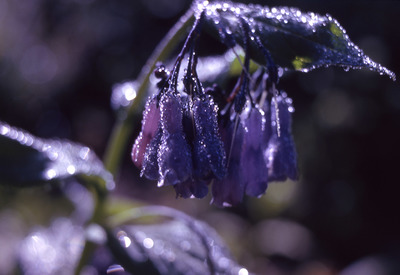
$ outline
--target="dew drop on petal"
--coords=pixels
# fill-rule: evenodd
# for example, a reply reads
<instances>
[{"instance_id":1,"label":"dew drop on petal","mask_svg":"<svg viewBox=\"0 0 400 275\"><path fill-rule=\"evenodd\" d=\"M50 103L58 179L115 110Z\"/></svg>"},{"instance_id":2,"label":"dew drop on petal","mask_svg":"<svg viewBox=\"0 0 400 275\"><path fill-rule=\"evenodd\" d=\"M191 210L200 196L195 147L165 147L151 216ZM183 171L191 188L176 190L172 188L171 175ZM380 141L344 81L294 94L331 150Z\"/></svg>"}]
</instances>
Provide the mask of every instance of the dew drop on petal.
<instances>
[{"instance_id":1,"label":"dew drop on petal","mask_svg":"<svg viewBox=\"0 0 400 275\"><path fill-rule=\"evenodd\" d=\"M131 245L132 241L131 240L127 235L125 231L120 231L117 233L117 237L120 243L123 247L127 248Z\"/></svg>"},{"instance_id":2,"label":"dew drop on petal","mask_svg":"<svg viewBox=\"0 0 400 275\"><path fill-rule=\"evenodd\" d=\"M57 172L53 169L48 169L45 173L45 178L49 180L50 180L56 177L57 176Z\"/></svg>"},{"instance_id":3,"label":"dew drop on petal","mask_svg":"<svg viewBox=\"0 0 400 275\"><path fill-rule=\"evenodd\" d=\"M249 273L247 269L246 268L242 268L238 271L238 275L248 275Z\"/></svg>"},{"instance_id":4,"label":"dew drop on petal","mask_svg":"<svg viewBox=\"0 0 400 275\"><path fill-rule=\"evenodd\" d=\"M76 170L76 167L75 166L71 164L72 165L68 165L67 170L68 174L72 175L75 174Z\"/></svg>"},{"instance_id":5,"label":"dew drop on petal","mask_svg":"<svg viewBox=\"0 0 400 275\"><path fill-rule=\"evenodd\" d=\"M147 239L146 237L143 241L143 246L148 249L149 249L153 248L154 244L154 243L153 239L147 237Z\"/></svg>"}]
</instances>

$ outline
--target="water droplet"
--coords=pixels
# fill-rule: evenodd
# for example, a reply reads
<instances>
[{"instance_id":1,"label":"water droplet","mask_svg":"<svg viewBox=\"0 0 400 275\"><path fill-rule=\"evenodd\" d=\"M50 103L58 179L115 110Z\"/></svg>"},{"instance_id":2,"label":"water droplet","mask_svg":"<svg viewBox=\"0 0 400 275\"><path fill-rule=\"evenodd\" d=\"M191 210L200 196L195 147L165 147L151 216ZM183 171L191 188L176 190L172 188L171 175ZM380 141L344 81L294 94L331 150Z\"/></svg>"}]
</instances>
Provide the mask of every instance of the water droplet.
<instances>
[{"instance_id":1,"label":"water droplet","mask_svg":"<svg viewBox=\"0 0 400 275\"><path fill-rule=\"evenodd\" d=\"M301 70L302 72L307 73L310 71L308 68L305 68Z\"/></svg>"},{"instance_id":2,"label":"water droplet","mask_svg":"<svg viewBox=\"0 0 400 275\"><path fill-rule=\"evenodd\" d=\"M68 174L72 175L75 174L76 170L76 167L75 166L71 164L72 165L68 165L67 170Z\"/></svg>"},{"instance_id":3,"label":"water droplet","mask_svg":"<svg viewBox=\"0 0 400 275\"><path fill-rule=\"evenodd\" d=\"M1 125L0 130L0 134L3 135L7 135L10 131L10 127L7 125Z\"/></svg>"},{"instance_id":4,"label":"water droplet","mask_svg":"<svg viewBox=\"0 0 400 275\"><path fill-rule=\"evenodd\" d=\"M111 107L115 110L117 110L121 108L129 106L129 105L136 97L136 89L137 83L133 81L127 81L129 82L125 82L114 85L112 90L111 101Z\"/></svg>"},{"instance_id":5,"label":"water droplet","mask_svg":"<svg viewBox=\"0 0 400 275\"><path fill-rule=\"evenodd\" d=\"M87 160L90 152L90 149L87 147L82 147L84 148L80 149L79 153L79 157L83 160Z\"/></svg>"},{"instance_id":6,"label":"water droplet","mask_svg":"<svg viewBox=\"0 0 400 275\"><path fill-rule=\"evenodd\" d=\"M53 169L48 169L45 173L45 178L48 180L50 180L56 177L57 176L57 172Z\"/></svg>"},{"instance_id":7,"label":"water droplet","mask_svg":"<svg viewBox=\"0 0 400 275\"><path fill-rule=\"evenodd\" d=\"M225 257L221 257L218 261L218 265L221 269L225 269L229 267L231 261L227 258Z\"/></svg>"},{"instance_id":8,"label":"water droplet","mask_svg":"<svg viewBox=\"0 0 400 275\"><path fill-rule=\"evenodd\" d=\"M148 249L149 249L153 248L154 244L154 241L150 238L145 238L143 241L143 246Z\"/></svg>"},{"instance_id":9,"label":"water droplet","mask_svg":"<svg viewBox=\"0 0 400 275\"><path fill-rule=\"evenodd\" d=\"M59 156L57 152L53 151L49 151L47 155L48 156L50 160L54 161L57 160L58 156Z\"/></svg>"},{"instance_id":10,"label":"water droplet","mask_svg":"<svg viewBox=\"0 0 400 275\"><path fill-rule=\"evenodd\" d=\"M120 242L120 243L123 247L127 248L131 245L132 241L131 240L127 235L125 231L120 231L117 233L117 237Z\"/></svg>"},{"instance_id":11,"label":"water droplet","mask_svg":"<svg viewBox=\"0 0 400 275\"><path fill-rule=\"evenodd\" d=\"M87 227L85 237L86 235L86 239L94 243L99 244L104 244L106 240L106 234L103 228L97 224L91 224Z\"/></svg>"},{"instance_id":12,"label":"water droplet","mask_svg":"<svg viewBox=\"0 0 400 275\"><path fill-rule=\"evenodd\" d=\"M242 268L238 271L238 275L248 275L249 273L247 269L243 268Z\"/></svg>"},{"instance_id":13,"label":"water droplet","mask_svg":"<svg viewBox=\"0 0 400 275\"><path fill-rule=\"evenodd\" d=\"M107 274L115 273L119 272L123 272L125 271L123 267L119 265L116 264L114 265L109 266L107 270Z\"/></svg>"}]
</instances>

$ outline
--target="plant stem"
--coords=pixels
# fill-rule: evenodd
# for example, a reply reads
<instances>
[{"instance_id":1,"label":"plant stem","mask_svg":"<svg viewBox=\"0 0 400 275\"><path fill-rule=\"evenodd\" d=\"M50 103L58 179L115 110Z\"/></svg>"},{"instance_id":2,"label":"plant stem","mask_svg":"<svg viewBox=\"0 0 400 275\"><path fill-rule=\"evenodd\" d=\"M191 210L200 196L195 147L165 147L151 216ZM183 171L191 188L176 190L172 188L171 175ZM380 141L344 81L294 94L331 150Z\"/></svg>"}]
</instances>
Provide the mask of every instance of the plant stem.
<instances>
[{"instance_id":1,"label":"plant stem","mask_svg":"<svg viewBox=\"0 0 400 275\"><path fill-rule=\"evenodd\" d=\"M143 104L149 82L149 78L155 68L157 61L164 61L181 40L182 37L188 32L188 28L193 24L195 18L193 10L191 8L172 28L159 44L143 68L139 77L140 85L137 91L137 96L127 111L126 117L118 118L111 135L105 154L104 161L106 169L111 172L114 176L118 173L118 169L127 146L129 137L133 131L134 124L132 120L134 115L138 112L139 107Z\"/></svg>"},{"instance_id":2,"label":"plant stem","mask_svg":"<svg viewBox=\"0 0 400 275\"><path fill-rule=\"evenodd\" d=\"M91 180L86 177L86 183L89 189L93 195L95 205L94 206L94 210L91 218L87 224L89 225L102 225L105 220L105 213L104 209L108 191L100 181L103 179L97 179ZM79 275L84 267L90 260L93 253L98 245L90 240L86 239L84 247L80 258L75 271L75 275Z\"/></svg>"}]
</instances>

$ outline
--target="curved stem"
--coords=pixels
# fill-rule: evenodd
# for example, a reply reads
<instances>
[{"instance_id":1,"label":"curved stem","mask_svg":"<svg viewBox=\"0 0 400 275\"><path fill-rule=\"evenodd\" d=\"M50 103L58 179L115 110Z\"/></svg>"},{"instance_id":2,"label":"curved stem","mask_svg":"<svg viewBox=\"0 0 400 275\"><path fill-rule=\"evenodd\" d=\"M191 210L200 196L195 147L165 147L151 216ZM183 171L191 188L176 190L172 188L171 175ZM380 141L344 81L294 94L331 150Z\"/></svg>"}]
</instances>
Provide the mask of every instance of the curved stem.
<instances>
[{"instance_id":1,"label":"curved stem","mask_svg":"<svg viewBox=\"0 0 400 275\"><path fill-rule=\"evenodd\" d=\"M129 137L133 131L133 123L132 118L139 108L147 94L146 92L149 82L149 78L155 68L157 62L160 61L165 60L187 32L189 27L193 24L195 18L193 10L191 8L172 28L156 48L146 64L142 69L141 73L138 79L140 80L140 85L137 91L137 95L134 101L127 111L126 117L118 119L112 132L105 154L104 161L106 169L111 172L114 176L117 174L120 163L127 146Z\"/></svg>"}]
</instances>

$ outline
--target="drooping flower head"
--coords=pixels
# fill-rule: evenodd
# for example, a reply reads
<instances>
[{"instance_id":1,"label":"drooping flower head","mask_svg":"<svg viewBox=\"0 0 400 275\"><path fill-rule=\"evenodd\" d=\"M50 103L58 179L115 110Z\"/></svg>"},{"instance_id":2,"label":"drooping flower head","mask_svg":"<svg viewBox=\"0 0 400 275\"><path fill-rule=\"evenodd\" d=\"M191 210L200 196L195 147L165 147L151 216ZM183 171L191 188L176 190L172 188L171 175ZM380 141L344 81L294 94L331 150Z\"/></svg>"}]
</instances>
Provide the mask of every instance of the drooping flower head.
<instances>
[{"instance_id":1,"label":"drooping flower head","mask_svg":"<svg viewBox=\"0 0 400 275\"><path fill-rule=\"evenodd\" d=\"M283 93L279 93L276 88L277 80L276 66L272 64L261 68L251 76L249 72L249 55L246 46L242 73L229 96L225 96L217 86L204 90L196 70L198 58L195 52L196 41L199 35L201 23L201 14L190 33L170 73L162 66L156 69L155 76L161 79L157 86L159 91L147 101L142 123L142 129L133 146L132 155L133 162L141 169L141 175L153 180L157 180L159 186L172 185L178 196L185 198L195 197L200 199L208 194L208 186L212 185L212 202L218 207L239 204L245 195L259 197L265 193L269 182L297 178L296 155L291 133L291 100ZM182 61L188 54L188 62L182 82L183 89L178 91L178 77ZM248 25L243 21L243 32L246 39L250 39ZM267 60L271 59L268 55Z\"/></svg>"}]
</instances>

